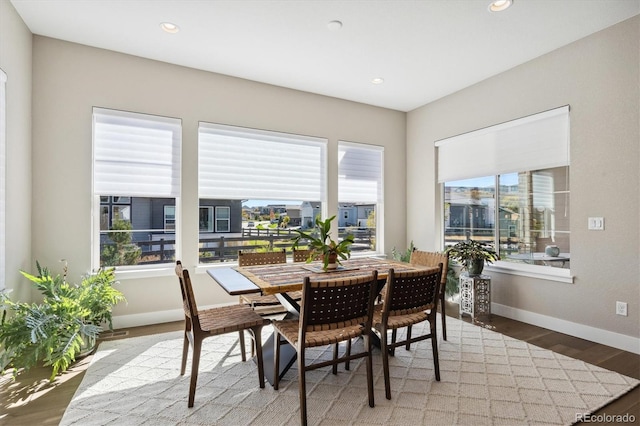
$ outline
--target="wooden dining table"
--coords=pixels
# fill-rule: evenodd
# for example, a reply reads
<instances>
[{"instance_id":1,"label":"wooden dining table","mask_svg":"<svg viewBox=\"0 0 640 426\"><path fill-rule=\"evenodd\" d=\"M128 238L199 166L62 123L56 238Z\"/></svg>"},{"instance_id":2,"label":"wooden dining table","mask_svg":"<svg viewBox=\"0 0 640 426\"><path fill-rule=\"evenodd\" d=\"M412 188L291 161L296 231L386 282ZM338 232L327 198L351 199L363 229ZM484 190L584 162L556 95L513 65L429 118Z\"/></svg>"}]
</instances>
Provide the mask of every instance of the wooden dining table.
<instances>
[{"instance_id":1,"label":"wooden dining table","mask_svg":"<svg viewBox=\"0 0 640 426\"><path fill-rule=\"evenodd\" d=\"M287 310L286 318L298 317L300 310L300 304L286 293L301 290L306 276L316 280L332 280L367 274L377 271L378 275L378 293L382 290L387 278L389 270L393 268L397 272L421 270L430 268L398 261L373 257L346 259L336 270L324 271L321 262L304 263L300 262L264 265L219 267L207 269L207 274L230 295L257 293L264 295L275 295ZM295 361L297 354L294 348L288 345L282 345L281 350L279 372L281 378ZM274 336L272 335L263 345L263 358L266 365L272 364L274 357ZM270 368L265 368L265 376L271 385L274 380L274 371Z\"/></svg>"}]
</instances>

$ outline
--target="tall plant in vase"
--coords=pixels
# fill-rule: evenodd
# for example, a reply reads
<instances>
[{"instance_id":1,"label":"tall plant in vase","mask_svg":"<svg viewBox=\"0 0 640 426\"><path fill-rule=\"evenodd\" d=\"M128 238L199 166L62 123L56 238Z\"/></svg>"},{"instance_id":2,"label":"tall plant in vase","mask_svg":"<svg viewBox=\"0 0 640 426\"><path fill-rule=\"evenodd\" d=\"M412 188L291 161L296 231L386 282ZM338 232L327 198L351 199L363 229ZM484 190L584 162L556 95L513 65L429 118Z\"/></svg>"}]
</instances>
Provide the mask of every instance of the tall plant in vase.
<instances>
[{"instance_id":1,"label":"tall plant in vase","mask_svg":"<svg viewBox=\"0 0 640 426\"><path fill-rule=\"evenodd\" d=\"M307 261L308 263L316 259L322 259L323 265L323 270L336 269L342 260L346 260L350 257L351 251L350 247L354 242L354 237L350 234L345 237L342 241L338 242L332 239L330 233L331 227L331 223L336 217L335 215L323 221L318 216L315 221L315 225L311 231L307 232L299 230L294 230L298 235L293 238L293 248L297 249L302 245L307 245L310 251Z\"/></svg>"}]
</instances>

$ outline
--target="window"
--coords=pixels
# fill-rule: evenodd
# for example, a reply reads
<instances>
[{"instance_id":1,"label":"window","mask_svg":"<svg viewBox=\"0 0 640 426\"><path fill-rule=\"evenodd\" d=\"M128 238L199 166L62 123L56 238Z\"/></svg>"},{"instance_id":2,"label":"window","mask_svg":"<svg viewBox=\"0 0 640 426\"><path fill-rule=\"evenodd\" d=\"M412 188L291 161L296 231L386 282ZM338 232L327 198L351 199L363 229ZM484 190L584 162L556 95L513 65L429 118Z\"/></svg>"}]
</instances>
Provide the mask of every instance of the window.
<instances>
[{"instance_id":1,"label":"window","mask_svg":"<svg viewBox=\"0 0 640 426\"><path fill-rule=\"evenodd\" d=\"M110 266L131 268L135 265L166 263L175 260L176 244L176 207L180 194L181 122L177 119L98 108L93 109L93 196L96 204L94 220L93 267Z\"/></svg>"},{"instance_id":2,"label":"window","mask_svg":"<svg viewBox=\"0 0 640 426\"><path fill-rule=\"evenodd\" d=\"M301 226L304 219L318 211L326 199L326 139L206 123L200 123L198 135L199 141L198 155L199 169L198 184L200 206L210 205L214 207L214 231L200 229L200 263L237 260L237 251L241 249L272 249L275 240L291 238L286 234L294 222Z\"/></svg>"},{"instance_id":3,"label":"window","mask_svg":"<svg viewBox=\"0 0 640 426\"><path fill-rule=\"evenodd\" d=\"M0 69L0 290L5 289L5 258L6 254L5 241L5 226L6 186L6 170L5 168L6 158L6 87L7 75Z\"/></svg>"},{"instance_id":4,"label":"window","mask_svg":"<svg viewBox=\"0 0 640 426\"><path fill-rule=\"evenodd\" d=\"M382 246L379 236L384 235L380 232L382 223L383 185L383 147L339 141L338 148L338 179L339 223L340 239L349 234L355 235L356 243L352 247L352 251L375 251Z\"/></svg>"},{"instance_id":5,"label":"window","mask_svg":"<svg viewBox=\"0 0 640 426\"><path fill-rule=\"evenodd\" d=\"M199 209L199 232L213 232L213 207L202 207L202 205Z\"/></svg>"},{"instance_id":6,"label":"window","mask_svg":"<svg viewBox=\"0 0 640 426\"><path fill-rule=\"evenodd\" d=\"M230 232L230 207L215 207L216 225L216 232Z\"/></svg>"},{"instance_id":7,"label":"window","mask_svg":"<svg viewBox=\"0 0 640 426\"><path fill-rule=\"evenodd\" d=\"M171 206L165 205L164 208L164 231L167 233L175 233L175 217L176 219L175 210L175 206Z\"/></svg>"},{"instance_id":8,"label":"window","mask_svg":"<svg viewBox=\"0 0 640 426\"><path fill-rule=\"evenodd\" d=\"M569 107L562 107L438 142L438 177L444 188L444 243L448 246L465 239L494 243L502 261L565 268L569 268L570 259L569 184ZM545 256L545 248L550 245L558 246L561 254L557 256Z\"/></svg>"},{"instance_id":9,"label":"window","mask_svg":"<svg viewBox=\"0 0 640 426\"><path fill-rule=\"evenodd\" d=\"M515 173L449 182L445 183L444 237L445 245L451 245L461 240L470 239L492 243L498 240L501 261L535 264L560 267L569 267L569 262L565 257L570 251L568 166L543 170ZM555 260L550 256L540 257L548 245L556 245L564 255Z\"/></svg>"}]
</instances>

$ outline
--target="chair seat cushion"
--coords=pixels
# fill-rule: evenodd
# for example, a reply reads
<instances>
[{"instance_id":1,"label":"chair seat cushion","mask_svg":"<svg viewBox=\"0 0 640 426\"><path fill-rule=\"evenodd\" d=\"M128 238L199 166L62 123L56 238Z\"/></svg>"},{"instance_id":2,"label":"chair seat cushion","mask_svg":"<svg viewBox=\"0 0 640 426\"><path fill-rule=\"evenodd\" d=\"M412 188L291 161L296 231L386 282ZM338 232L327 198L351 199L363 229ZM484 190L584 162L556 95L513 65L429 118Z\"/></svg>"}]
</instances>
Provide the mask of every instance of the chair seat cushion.
<instances>
[{"instance_id":1,"label":"chair seat cushion","mask_svg":"<svg viewBox=\"0 0 640 426\"><path fill-rule=\"evenodd\" d=\"M428 315L427 311L419 311L419 312L403 314L390 314L389 316L387 329L395 329L408 326L428 320ZM374 308L373 327L377 330L382 331L382 305L376 305Z\"/></svg>"},{"instance_id":2,"label":"chair seat cushion","mask_svg":"<svg viewBox=\"0 0 640 426\"><path fill-rule=\"evenodd\" d=\"M337 343L357 337L363 334L363 326L359 324L334 329L315 331L306 331L306 341L305 347L311 347L327 345ZM299 321L296 319L291 320L273 321L272 324L277 331L292 345L297 346L299 337Z\"/></svg>"},{"instance_id":3,"label":"chair seat cushion","mask_svg":"<svg viewBox=\"0 0 640 426\"><path fill-rule=\"evenodd\" d=\"M208 332L213 335L222 334L241 330L255 326L268 324L270 321L257 314L252 308L246 305L234 305L219 307L198 311L198 317L203 331Z\"/></svg>"}]
</instances>

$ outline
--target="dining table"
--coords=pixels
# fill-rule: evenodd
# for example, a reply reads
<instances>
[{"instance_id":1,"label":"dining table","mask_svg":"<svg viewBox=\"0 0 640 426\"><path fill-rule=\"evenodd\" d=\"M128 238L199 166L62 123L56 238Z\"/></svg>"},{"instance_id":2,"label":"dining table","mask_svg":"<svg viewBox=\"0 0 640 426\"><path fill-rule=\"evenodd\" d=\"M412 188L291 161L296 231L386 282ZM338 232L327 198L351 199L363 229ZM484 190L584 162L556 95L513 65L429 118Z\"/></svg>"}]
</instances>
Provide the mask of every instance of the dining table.
<instances>
[{"instance_id":1,"label":"dining table","mask_svg":"<svg viewBox=\"0 0 640 426\"><path fill-rule=\"evenodd\" d=\"M423 270L432 268L379 257L360 257L344 260L335 270L323 270L322 262L316 261L308 263L300 262L246 266L242 267L236 266L218 267L207 269L207 274L230 295L237 296L244 294L257 293L264 295L275 295L286 309L285 319L299 317L300 303L289 296L287 292L298 291L302 290L305 278L309 277L315 280L341 279L371 273L376 270L378 274L378 282L377 293L381 291L385 284L389 271L392 267L396 272ZM281 345L279 372L280 379L286 373L296 360L297 354L294 348L289 345ZM270 335L263 345L263 357L265 366L274 364L274 335ZM270 384L274 384L274 369L265 367L265 377Z\"/></svg>"}]
</instances>

